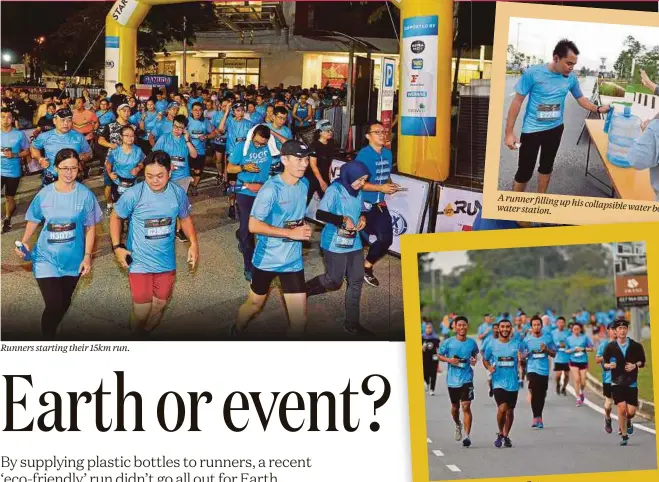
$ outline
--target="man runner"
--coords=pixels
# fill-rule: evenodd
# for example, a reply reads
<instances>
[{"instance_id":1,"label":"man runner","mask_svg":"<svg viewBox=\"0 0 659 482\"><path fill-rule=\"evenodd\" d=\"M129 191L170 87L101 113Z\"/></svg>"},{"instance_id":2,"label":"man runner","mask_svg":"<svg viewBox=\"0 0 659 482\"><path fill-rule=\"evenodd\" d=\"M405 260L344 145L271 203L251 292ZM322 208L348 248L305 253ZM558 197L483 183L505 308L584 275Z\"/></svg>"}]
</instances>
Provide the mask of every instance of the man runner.
<instances>
[{"instance_id":1,"label":"man runner","mask_svg":"<svg viewBox=\"0 0 659 482\"><path fill-rule=\"evenodd\" d=\"M556 394L566 396L566 388L569 383L570 370L569 366L570 356L566 351L566 340L571 333L566 328L566 321L564 317L559 316L556 323L556 328L552 333L552 338L553 342L556 347L556 355L554 359L554 366L556 389ZM561 385L561 374L563 377L563 382Z\"/></svg>"},{"instance_id":2,"label":"man runner","mask_svg":"<svg viewBox=\"0 0 659 482\"><path fill-rule=\"evenodd\" d=\"M612 426L611 413L613 406L611 378L611 371L605 368L604 365L603 353L607 345L616 341L617 336L615 326L613 322L610 322L607 327L607 332L608 338L599 344L596 355L596 363L600 364L602 368L602 374L603 394L605 398L604 406L605 430L608 433L612 433Z\"/></svg>"},{"instance_id":3,"label":"man runner","mask_svg":"<svg viewBox=\"0 0 659 482\"><path fill-rule=\"evenodd\" d=\"M469 447L471 443L470 436L473 419L471 408L471 402L474 398L473 369L477 361L478 347L474 340L467 337L468 319L463 316L458 316L455 321L456 335L443 341L439 348L439 360L448 364L447 381L448 390L451 403L451 414L456 426L454 437L456 441L462 440L463 447ZM462 436L462 424L460 420L460 404L464 417L464 440Z\"/></svg>"},{"instance_id":4,"label":"man runner","mask_svg":"<svg viewBox=\"0 0 659 482\"><path fill-rule=\"evenodd\" d=\"M492 322L492 336L488 337L485 339L481 348L481 353L484 353L487 348L492 341L498 339L499 333L499 327L498 325L499 321ZM492 374L488 371L487 376L488 374L488 386L489 388L488 395L491 399L493 397L492 378ZM505 319L508 316L504 316Z\"/></svg>"},{"instance_id":5,"label":"man runner","mask_svg":"<svg viewBox=\"0 0 659 482\"><path fill-rule=\"evenodd\" d=\"M1 157L1 188L5 190L5 208L2 226L2 232L3 234L11 230L11 218L16 208L15 197L20 181L22 174L22 164L29 156L29 142L24 132L14 128L13 112L8 108L2 108L0 120L1 130L0 137L1 149L0 153Z\"/></svg>"},{"instance_id":6,"label":"man runner","mask_svg":"<svg viewBox=\"0 0 659 482\"><path fill-rule=\"evenodd\" d=\"M645 367L646 360L643 346L627 336L628 332L629 322L622 317L614 322L616 334L616 342L609 343L603 352L604 368L611 370L612 384L612 398L617 407L619 428L622 436L620 446L628 445L629 435L633 434L633 425L632 421L638 407L638 369Z\"/></svg>"},{"instance_id":7,"label":"man runner","mask_svg":"<svg viewBox=\"0 0 659 482\"><path fill-rule=\"evenodd\" d=\"M556 155L559 148L564 128L563 122L566 95L570 92L583 108L594 113L605 113L609 111L609 106L598 106L589 101L582 93L578 80L573 71L578 59L579 51L575 44L566 38L557 43L554 49L552 62L530 67L524 71L515 88L515 96L509 108L505 130L505 145L512 150L519 149L518 169L514 177L513 191L524 192L533 173L540 151L540 164L538 170L538 192L543 194L547 192ZM523 103L527 95L529 97L522 128L522 133L519 139L514 134L514 127Z\"/></svg>"},{"instance_id":8,"label":"man runner","mask_svg":"<svg viewBox=\"0 0 659 482\"><path fill-rule=\"evenodd\" d=\"M512 323L507 319L501 319L499 323L499 336L497 340L492 340L483 355L483 365L492 375L493 392L497 407L497 423L499 431L494 443L495 447L512 447L512 442L509 436L514 420L514 411L517 403L519 386L518 371L520 356L520 342L511 338L512 330Z\"/></svg>"},{"instance_id":9,"label":"man runner","mask_svg":"<svg viewBox=\"0 0 659 482\"><path fill-rule=\"evenodd\" d=\"M543 320L537 315L532 317L531 322L531 332L524 340L522 344L522 350L523 356L527 361L527 378L529 383L528 388L531 395L531 404L533 415L532 427L540 429L544 428L542 415L546 398L549 380L550 364L549 357L554 357L556 354L555 346L549 333L543 333Z\"/></svg>"},{"instance_id":10,"label":"man runner","mask_svg":"<svg viewBox=\"0 0 659 482\"><path fill-rule=\"evenodd\" d=\"M198 195L197 188L201 179L201 175L205 165L206 149L206 143L207 139L213 139L217 133L208 120L203 117L203 105L199 102L195 102L191 104L191 116L188 120L188 131L193 144L197 152L197 157L190 157L190 166L192 173L193 181L190 190L191 195L195 196Z\"/></svg>"}]
</instances>

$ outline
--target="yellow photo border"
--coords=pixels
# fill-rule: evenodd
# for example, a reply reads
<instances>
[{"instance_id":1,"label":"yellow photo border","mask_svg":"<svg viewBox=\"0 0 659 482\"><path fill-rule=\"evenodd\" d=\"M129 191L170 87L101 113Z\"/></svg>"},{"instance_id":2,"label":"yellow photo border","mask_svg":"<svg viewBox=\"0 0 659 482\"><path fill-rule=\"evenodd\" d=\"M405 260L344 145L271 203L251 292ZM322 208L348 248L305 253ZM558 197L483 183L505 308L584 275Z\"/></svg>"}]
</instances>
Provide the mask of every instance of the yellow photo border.
<instances>
[{"instance_id":1,"label":"yellow photo border","mask_svg":"<svg viewBox=\"0 0 659 482\"><path fill-rule=\"evenodd\" d=\"M495 24L487 136L485 170L483 196L483 218L571 225L659 221L659 211L652 209L659 206L656 201L642 201L622 199L614 199L629 204L649 207L649 211L619 210L610 209L605 211L596 207L572 206L552 208L551 214L540 214L502 212L498 212L498 206L511 205L511 202L497 201L500 195L513 195L532 199L538 196L537 192L514 193L510 190L498 190L499 169L504 113L507 52L508 39L511 17L638 26L659 27L659 13L642 12L608 9L505 2L497 2ZM578 199L587 203L591 201L606 201L611 198L594 197L562 194L545 194L541 196L560 202L572 199ZM593 145L591 149L591 155L596 163L598 157L597 148Z\"/></svg>"},{"instance_id":2,"label":"yellow photo border","mask_svg":"<svg viewBox=\"0 0 659 482\"><path fill-rule=\"evenodd\" d=\"M438 252L588 244L619 242L644 241L646 245L651 319L659 320L659 223L628 224L535 228L457 233L444 233L417 235L408 235L401 237L401 249L408 386L412 476L412 482L429 482L429 475L425 401L426 397L421 381L423 376L420 324L421 320L418 263L418 254ZM619 482L622 474L627 480L642 481L659 480L659 469L654 470L608 472L583 474L551 475L477 479L468 479L477 482L494 481L519 482L555 482L558 475L562 482ZM659 347L659 333L656 328L651 333L654 391L655 401L659 395ZM611 453L616 454L619 447L611 445ZM657 456L659 468L659 442L657 442Z\"/></svg>"}]
</instances>

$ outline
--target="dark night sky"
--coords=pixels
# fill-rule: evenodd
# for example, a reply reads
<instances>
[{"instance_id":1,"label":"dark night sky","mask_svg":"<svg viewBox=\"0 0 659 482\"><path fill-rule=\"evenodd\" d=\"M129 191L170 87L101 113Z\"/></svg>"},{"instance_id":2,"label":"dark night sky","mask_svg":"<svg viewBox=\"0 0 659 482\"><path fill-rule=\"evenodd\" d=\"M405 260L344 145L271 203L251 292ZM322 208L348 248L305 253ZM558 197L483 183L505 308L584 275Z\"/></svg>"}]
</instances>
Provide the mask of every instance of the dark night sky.
<instances>
[{"instance_id":1,"label":"dark night sky","mask_svg":"<svg viewBox=\"0 0 659 482\"><path fill-rule=\"evenodd\" d=\"M4 1L0 3L2 35L1 41L3 52L8 49L15 55L30 48L33 38L43 35L47 37L60 28L68 15L83 7L85 2L10 2ZM493 36L495 4L479 2L473 3L462 2L460 18L461 29L465 30L466 38L472 39L474 45L491 44ZM550 4L563 4L575 6L590 6L600 8L612 8L632 10L657 11L657 2L624 2L542 2ZM355 8L356 2L352 2L352 6L347 4L341 8L335 4L331 7L337 18L349 18L342 14L342 8L347 9ZM327 15L326 9L323 9L323 16ZM108 10L112 4L108 2Z\"/></svg>"}]
</instances>

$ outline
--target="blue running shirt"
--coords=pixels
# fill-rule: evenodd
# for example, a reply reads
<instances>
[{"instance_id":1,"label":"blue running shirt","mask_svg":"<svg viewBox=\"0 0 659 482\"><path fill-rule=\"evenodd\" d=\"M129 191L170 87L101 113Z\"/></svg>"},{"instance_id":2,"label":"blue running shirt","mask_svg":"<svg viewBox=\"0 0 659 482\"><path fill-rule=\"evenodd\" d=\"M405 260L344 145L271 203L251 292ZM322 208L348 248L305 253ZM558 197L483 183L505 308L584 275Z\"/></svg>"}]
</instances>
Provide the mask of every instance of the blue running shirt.
<instances>
[{"instance_id":1,"label":"blue running shirt","mask_svg":"<svg viewBox=\"0 0 659 482\"><path fill-rule=\"evenodd\" d=\"M54 161L56 155L61 149L68 148L74 149L79 154L85 154L91 152L88 142L83 135L75 131L71 130L66 133L61 134L55 129L42 133L33 141L32 146L38 149L44 148L45 156L51 164L46 169L56 177L58 176Z\"/></svg>"},{"instance_id":2,"label":"blue running shirt","mask_svg":"<svg viewBox=\"0 0 659 482\"><path fill-rule=\"evenodd\" d=\"M518 369L520 345L518 341L513 339L506 343L502 343L499 339L490 341L483 356L489 363L495 367L495 371L492 374L492 387L514 392L519 390Z\"/></svg>"},{"instance_id":3,"label":"blue running shirt","mask_svg":"<svg viewBox=\"0 0 659 482\"><path fill-rule=\"evenodd\" d=\"M153 148L154 151L159 150L166 152L171 157L171 167L172 167L170 180L175 181L190 176L189 159L189 150L185 138L181 136L177 138L171 132L159 138Z\"/></svg>"},{"instance_id":4,"label":"blue running shirt","mask_svg":"<svg viewBox=\"0 0 659 482\"><path fill-rule=\"evenodd\" d=\"M604 368L604 360L600 365L602 369L602 382L605 383L611 384L612 380L611 371ZM608 339L601 342L598 348L596 355L598 357L603 357L604 351L606 347L609 343Z\"/></svg>"},{"instance_id":5,"label":"blue running shirt","mask_svg":"<svg viewBox=\"0 0 659 482\"><path fill-rule=\"evenodd\" d=\"M355 160L361 162L367 166L369 171L369 176L368 181L370 184L381 185L387 183L390 178L393 158L392 153L389 149L383 147L381 153L378 153L369 145L359 151ZM380 192L364 191L363 196L364 201L373 204L381 202L385 200L385 194Z\"/></svg>"},{"instance_id":6,"label":"blue running shirt","mask_svg":"<svg viewBox=\"0 0 659 482\"><path fill-rule=\"evenodd\" d=\"M474 339L468 338L464 341L460 341L455 336L447 339L442 342L439 348L439 354L445 357L450 358L457 357L460 361L458 365L447 364L448 368L447 377L447 386L453 388L461 387L465 384L473 381L473 368L469 360L480 352Z\"/></svg>"},{"instance_id":7,"label":"blue running shirt","mask_svg":"<svg viewBox=\"0 0 659 482\"><path fill-rule=\"evenodd\" d=\"M566 340L566 347L571 350L577 347L581 347L585 350L587 348L592 347L592 343L589 338L585 335L581 335L577 337L571 334ZM588 359L587 352L583 351L579 352L574 352L570 353L570 362L575 363L588 363Z\"/></svg>"},{"instance_id":8,"label":"blue running shirt","mask_svg":"<svg viewBox=\"0 0 659 482\"><path fill-rule=\"evenodd\" d=\"M2 149L11 149L13 156L11 157L5 157L3 153L0 168L1 175L4 177L16 178L20 178L22 174L22 166L20 158L18 156L19 153L29 148L29 142L24 132L12 128L9 133L0 132L0 142Z\"/></svg>"},{"instance_id":9,"label":"blue running shirt","mask_svg":"<svg viewBox=\"0 0 659 482\"><path fill-rule=\"evenodd\" d=\"M539 338L530 333L524 340L522 346L522 350L524 353L528 353L527 364L527 372L545 376L549 376L550 367L549 354L541 351L541 345L544 344L548 349L553 351L555 350L555 346L551 337L549 334L542 334Z\"/></svg>"},{"instance_id":10,"label":"blue running shirt","mask_svg":"<svg viewBox=\"0 0 659 482\"><path fill-rule=\"evenodd\" d=\"M563 329L561 332L557 329L553 331L552 336L553 341L556 348L556 356L554 362L557 363L568 363L570 360L570 355L564 351L567 349L566 340L570 334L569 330Z\"/></svg>"},{"instance_id":11,"label":"blue running shirt","mask_svg":"<svg viewBox=\"0 0 659 482\"><path fill-rule=\"evenodd\" d=\"M362 198L362 191L360 190L357 196L351 196L343 186L338 182L332 182L329 186L320 202L318 209L337 215L350 217L356 227L361 216ZM350 233L330 223L326 223L321 233L321 248L328 251L336 253L346 253L363 249L361 237L357 232Z\"/></svg>"},{"instance_id":12,"label":"blue running shirt","mask_svg":"<svg viewBox=\"0 0 659 482\"><path fill-rule=\"evenodd\" d=\"M202 117L202 119L198 120L190 117L187 129L190 135L191 141L197 151L199 157L205 155L206 147L206 141L199 140L201 136L207 136L213 132L214 130L210 122Z\"/></svg>"},{"instance_id":13,"label":"blue running shirt","mask_svg":"<svg viewBox=\"0 0 659 482\"><path fill-rule=\"evenodd\" d=\"M256 194L249 190L242 187L243 183L258 183L262 184L266 182L270 176L270 170L273 163L273 158L267 145L262 147L257 148L250 141L246 157L243 153L245 142L241 142L236 145L229 158L229 163L236 165L243 165L252 163L256 164L260 171L256 173L242 171L237 174L236 192L245 195L254 197Z\"/></svg>"},{"instance_id":14,"label":"blue running shirt","mask_svg":"<svg viewBox=\"0 0 659 482\"><path fill-rule=\"evenodd\" d=\"M133 179L136 177L130 173L139 163L143 161L144 155L141 149L137 146L133 145L131 150L128 154L124 152L122 146L109 151L107 161L112 167L112 171L122 178ZM114 183L119 184L121 180L117 179Z\"/></svg>"}]
</instances>

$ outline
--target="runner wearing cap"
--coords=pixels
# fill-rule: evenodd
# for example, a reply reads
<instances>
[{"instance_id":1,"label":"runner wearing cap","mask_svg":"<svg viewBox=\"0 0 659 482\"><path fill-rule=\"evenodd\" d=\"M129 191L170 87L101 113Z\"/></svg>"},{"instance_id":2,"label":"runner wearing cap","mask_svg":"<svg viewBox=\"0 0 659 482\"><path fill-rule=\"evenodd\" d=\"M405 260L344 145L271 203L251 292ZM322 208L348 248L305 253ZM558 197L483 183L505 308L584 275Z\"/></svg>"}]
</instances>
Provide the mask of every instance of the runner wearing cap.
<instances>
[{"instance_id":1,"label":"runner wearing cap","mask_svg":"<svg viewBox=\"0 0 659 482\"><path fill-rule=\"evenodd\" d=\"M578 407L583 404L585 397L586 376L588 369L588 359L587 352L593 351L593 346L591 340L585 335L583 325L575 321L571 329L572 334L565 339L566 347L565 352L570 355L569 367L577 399L576 404Z\"/></svg>"},{"instance_id":2,"label":"runner wearing cap","mask_svg":"<svg viewBox=\"0 0 659 482\"><path fill-rule=\"evenodd\" d=\"M553 60L547 64L532 66L525 70L515 88L515 96L510 106L506 122L504 144L511 150L519 149L519 164L512 187L514 191L522 192L526 190L527 184L533 173L540 152L540 164L538 170L538 193L546 193L548 188L556 155L559 149L564 127L563 118L567 93L571 92L579 105L590 112L605 113L609 111L609 106L597 106L587 99L582 93L577 76L572 72L578 60L579 51L573 42L563 39L556 44L553 53ZM522 133L519 139L514 135L514 127L523 103L528 95L528 100L522 128Z\"/></svg>"},{"instance_id":3,"label":"runner wearing cap","mask_svg":"<svg viewBox=\"0 0 659 482\"><path fill-rule=\"evenodd\" d=\"M199 261L199 252L195 230L190 213L190 204L184 191L176 183L170 182L171 158L166 152L154 150L145 159L145 181L128 189L117 203L110 219L110 231L112 246L115 256L121 267L128 270L130 288L133 302L132 319L132 328L135 335L148 334L159 325L166 305L172 295L176 274L176 253L174 245L174 219L180 220L182 229L191 242L188 251L188 262L193 270ZM121 235L123 220L129 220L129 228L126 245L121 243Z\"/></svg>"},{"instance_id":4,"label":"runner wearing cap","mask_svg":"<svg viewBox=\"0 0 659 482\"><path fill-rule=\"evenodd\" d=\"M540 429L544 428L543 413L549 382L550 362L549 357L554 357L556 354L556 348L551 337L548 333L543 333L542 319L537 315L532 317L531 322L531 333L525 337L521 345L522 358L527 359L527 369L528 389L531 395L531 404L533 416L532 427Z\"/></svg>"},{"instance_id":5,"label":"runner wearing cap","mask_svg":"<svg viewBox=\"0 0 659 482\"><path fill-rule=\"evenodd\" d=\"M85 276L91 271L92 257L95 239L95 225L101 221L102 213L95 196L91 190L76 180L81 165L77 151L70 148L64 148L57 152L53 160L53 165L58 172L56 180L39 191L30 204L25 216L26 228L21 240L23 246L29 253L32 263L32 269L43 297L45 306L41 319L41 328L44 339L50 340L55 339L58 327L69 307L80 276ZM44 224L34 248L30 251L30 240L41 224ZM16 255L25 259L25 253L16 247Z\"/></svg>"},{"instance_id":6,"label":"runner wearing cap","mask_svg":"<svg viewBox=\"0 0 659 482\"><path fill-rule=\"evenodd\" d=\"M360 301L364 279L362 243L359 233L366 226L366 218L361 214L362 198L362 188L369 175L368 169L363 163L351 162L342 166L339 177L329 186L319 205L316 215L318 220L326 223L321 234L321 246L326 267L325 273L310 280L307 284L307 295L311 296L337 290L343 285L344 278L348 281L345 296L345 314L344 327L349 333L367 335L371 333L360 325Z\"/></svg>"},{"instance_id":7,"label":"runner wearing cap","mask_svg":"<svg viewBox=\"0 0 659 482\"><path fill-rule=\"evenodd\" d=\"M611 412L613 407L612 390L612 382L611 371L603 366L605 365L603 356L606 346L610 343L616 342L616 330L614 322L610 322L607 327L607 332L608 338L600 343L597 350L595 361L600 364L602 371L602 376L603 394L605 399L604 406L605 432L612 433L612 427Z\"/></svg>"},{"instance_id":8,"label":"runner wearing cap","mask_svg":"<svg viewBox=\"0 0 659 482\"><path fill-rule=\"evenodd\" d=\"M302 334L306 326L306 310L307 300L302 253L302 242L310 240L314 230L304 222L306 193L308 188L304 175L309 161L309 148L300 142L292 140L282 144L281 158L284 165L284 172L268 179L258 193L254 201L249 224L250 232L256 235L256 245L252 262L253 266L251 286L247 301L240 307L235 325L230 329L233 336L239 335L246 329L248 324L261 310L265 304L270 286L274 278L278 277L282 288L290 325L290 334L297 336Z\"/></svg>"},{"instance_id":9,"label":"runner wearing cap","mask_svg":"<svg viewBox=\"0 0 659 482\"><path fill-rule=\"evenodd\" d=\"M179 104L175 102L170 102L167 107L165 118L160 117L153 128L149 136L149 143L154 146L159 138L166 134L172 133L174 118L179 114Z\"/></svg>"},{"instance_id":10,"label":"runner wearing cap","mask_svg":"<svg viewBox=\"0 0 659 482\"><path fill-rule=\"evenodd\" d=\"M11 218L16 208L16 204L14 199L19 185L22 174L22 163L30 156L29 142L24 132L14 128L14 124L13 113L10 108L2 108L0 116L0 125L1 129L0 138L1 149L0 153L1 157L1 187L5 192L5 207L2 225L2 232L3 234L11 230Z\"/></svg>"},{"instance_id":11,"label":"runner wearing cap","mask_svg":"<svg viewBox=\"0 0 659 482\"><path fill-rule=\"evenodd\" d=\"M571 333L566 328L566 321L564 317L560 316L556 322L556 328L552 333L552 339L556 348L556 355L554 361L554 366L556 389L556 394L566 396L566 389L569 383L570 369L569 364L570 356L566 351L566 340ZM563 377L563 381L561 385L561 374Z\"/></svg>"},{"instance_id":12,"label":"runner wearing cap","mask_svg":"<svg viewBox=\"0 0 659 482\"><path fill-rule=\"evenodd\" d=\"M458 316L455 320L456 335L444 340L439 347L439 360L448 364L447 377L446 381L451 403L451 414L456 426L454 437L456 441L462 440L462 445L468 448L471 444L470 436L473 418L471 410L471 402L474 398L473 373L473 367L477 363L478 347L475 341L467 336L468 320L465 316ZM460 405L464 416L464 440L462 436L462 424L460 420Z\"/></svg>"},{"instance_id":13,"label":"runner wearing cap","mask_svg":"<svg viewBox=\"0 0 659 482\"><path fill-rule=\"evenodd\" d=\"M235 186L239 223L239 243L244 261L244 276L247 281L252 281L252 259L254 252L254 239L250 231L250 217L257 194L270 175L271 168L274 161L269 144L271 134L270 129L264 125L259 125L254 128L250 142L241 141L235 145L227 166L227 173L238 175Z\"/></svg>"},{"instance_id":14,"label":"runner wearing cap","mask_svg":"<svg viewBox=\"0 0 659 482\"><path fill-rule=\"evenodd\" d=\"M603 353L604 368L611 370L612 383L611 388L613 400L617 407L619 429L622 436L620 444L625 447L628 443L629 435L633 434L633 425L632 421L638 408L638 369L645 367L646 359L643 346L627 336L628 332L629 322L623 318L619 318L614 323L616 334L616 341L608 344Z\"/></svg>"},{"instance_id":15,"label":"runner wearing cap","mask_svg":"<svg viewBox=\"0 0 659 482\"><path fill-rule=\"evenodd\" d=\"M197 157L197 152L195 147L191 141L190 135L187 129L188 123L188 119L182 115L178 115L174 118L172 132L164 135L160 136L153 148L154 151L164 151L170 156L171 164L171 173L170 177L171 181L179 186L187 194L192 179L190 172L189 157L193 158ZM182 225L180 219L176 220L176 236L179 241L186 242L189 240L181 229Z\"/></svg>"},{"instance_id":16,"label":"runner wearing cap","mask_svg":"<svg viewBox=\"0 0 659 482\"><path fill-rule=\"evenodd\" d=\"M337 149L336 144L333 139L334 134L332 125L329 120L321 120L316 123L317 135L317 139L312 143L311 147L315 154L310 159L310 167L307 172L307 178L310 184L309 195L308 193L307 204L311 201L314 193L318 193L318 197L322 198L330 183L330 173L332 161L337 155Z\"/></svg>"},{"instance_id":17,"label":"runner wearing cap","mask_svg":"<svg viewBox=\"0 0 659 482\"><path fill-rule=\"evenodd\" d=\"M520 358L520 342L512 338L512 323L507 319L501 319L499 323L499 335L497 340L492 340L488 345L483 355L483 365L492 375L493 394L497 405L497 423L499 431L494 443L495 447L512 447L512 442L509 436L514 420L514 411L517 403L519 387L518 372L518 365Z\"/></svg>"},{"instance_id":18,"label":"runner wearing cap","mask_svg":"<svg viewBox=\"0 0 659 482\"><path fill-rule=\"evenodd\" d=\"M123 141L122 132L123 128L127 126L132 128L134 132L138 129L129 122L130 112L130 106L126 103L117 106L116 112L117 119L104 127L102 132L98 139L98 144L108 150L108 155L113 150L121 146ZM107 156L104 160L104 195L106 202L106 214L109 216L113 206L112 196L113 182L109 175Z\"/></svg>"},{"instance_id":19,"label":"runner wearing cap","mask_svg":"<svg viewBox=\"0 0 659 482\"><path fill-rule=\"evenodd\" d=\"M364 209L367 222L363 235L367 240L371 234L375 236L376 240L370 247L364 263L365 273L365 281L372 286L379 287L379 282L372 271L376 262L386 255L389 248L393 242L393 230L391 217L385 201L385 196L393 194L400 190L400 186L392 182L390 177L393 159L391 151L384 146L386 141L386 131L383 125L378 121L368 124L366 135L369 145L360 150L356 157L357 161L363 162L369 169L369 180L364 187Z\"/></svg>"},{"instance_id":20,"label":"runner wearing cap","mask_svg":"<svg viewBox=\"0 0 659 482\"><path fill-rule=\"evenodd\" d=\"M47 132L41 133L31 144L30 149L32 158L38 159L41 166L44 169L43 174L42 187L52 183L57 180L58 172L54 163L55 157L59 151L65 148L70 148L78 152L81 169L84 169L84 164L91 156L91 150L89 145L84 136L72 130L73 118L73 113L68 109L60 109L55 114L54 119L55 129ZM41 156L41 149L44 149L45 156Z\"/></svg>"},{"instance_id":21,"label":"runner wearing cap","mask_svg":"<svg viewBox=\"0 0 659 482\"><path fill-rule=\"evenodd\" d=\"M236 149L236 145L245 141L249 131L253 126L251 122L245 118L245 110L244 103L238 101L225 107L224 114L218 128L219 134L226 134L227 141L226 144L226 159L229 160L232 154ZM229 208L228 217L235 220L235 210L236 194L232 193L229 197ZM231 173L227 163L227 179L230 184L236 184L236 175ZM230 115L233 111L233 116Z\"/></svg>"},{"instance_id":22,"label":"runner wearing cap","mask_svg":"<svg viewBox=\"0 0 659 482\"><path fill-rule=\"evenodd\" d=\"M190 157L190 166L192 173L193 181L190 190L190 194L194 196L198 195L197 187L201 179L201 174L205 166L206 148L206 141L215 137L217 133L210 122L203 117L203 105L199 102L194 102L191 106L191 116L188 121L188 131L193 144L197 152L197 157Z\"/></svg>"}]
</instances>

